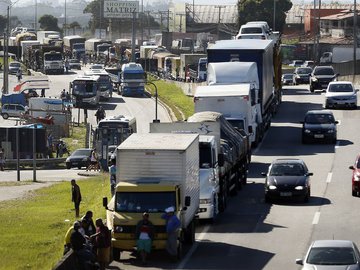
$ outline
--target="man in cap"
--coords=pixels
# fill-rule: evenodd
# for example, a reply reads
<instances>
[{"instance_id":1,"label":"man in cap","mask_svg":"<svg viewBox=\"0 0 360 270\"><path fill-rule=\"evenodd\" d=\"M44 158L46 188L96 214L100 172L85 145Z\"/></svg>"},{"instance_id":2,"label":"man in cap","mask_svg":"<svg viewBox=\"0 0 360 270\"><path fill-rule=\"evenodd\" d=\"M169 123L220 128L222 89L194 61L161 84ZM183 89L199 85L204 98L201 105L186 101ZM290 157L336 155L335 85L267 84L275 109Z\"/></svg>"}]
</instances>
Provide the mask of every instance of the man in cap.
<instances>
[{"instance_id":1,"label":"man in cap","mask_svg":"<svg viewBox=\"0 0 360 270\"><path fill-rule=\"evenodd\" d=\"M148 263L146 261L147 253L148 255L151 251L152 240L153 240L154 229L153 225L151 221L149 221L149 214L145 211L142 216L144 218L137 223L136 232L137 245L137 249L140 254L143 265L144 264Z\"/></svg>"},{"instance_id":2,"label":"man in cap","mask_svg":"<svg viewBox=\"0 0 360 270\"><path fill-rule=\"evenodd\" d=\"M165 213L161 217L166 220L167 243L166 247L167 251L170 255L172 258L172 260L176 261L177 259L178 251L177 253L177 248L178 228L179 230L181 224L179 218L174 214L175 210L176 209L172 206L165 209Z\"/></svg>"}]
</instances>

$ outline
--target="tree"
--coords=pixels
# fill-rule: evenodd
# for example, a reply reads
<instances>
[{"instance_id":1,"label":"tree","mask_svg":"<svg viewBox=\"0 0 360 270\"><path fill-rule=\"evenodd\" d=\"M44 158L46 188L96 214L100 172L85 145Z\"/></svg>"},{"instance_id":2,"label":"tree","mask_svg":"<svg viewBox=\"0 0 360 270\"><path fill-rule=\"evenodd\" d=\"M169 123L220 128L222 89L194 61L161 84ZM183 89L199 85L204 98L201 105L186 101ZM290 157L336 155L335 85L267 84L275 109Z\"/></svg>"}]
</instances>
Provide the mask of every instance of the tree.
<instances>
[{"instance_id":1,"label":"tree","mask_svg":"<svg viewBox=\"0 0 360 270\"><path fill-rule=\"evenodd\" d=\"M59 27L58 26L58 22L57 18L51 15L43 15L39 20L38 22L40 23L40 28L46 31L60 31Z\"/></svg>"},{"instance_id":2,"label":"tree","mask_svg":"<svg viewBox=\"0 0 360 270\"><path fill-rule=\"evenodd\" d=\"M244 24L249 21L267 21L270 27L273 27L274 13L274 1L275 1L275 10L276 8L275 17L275 31L282 31L285 24L286 16L286 12L290 10L292 6L291 0L243 0L239 0L238 5L239 19L238 23L240 25Z\"/></svg>"},{"instance_id":3,"label":"tree","mask_svg":"<svg viewBox=\"0 0 360 270\"><path fill-rule=\"evenodd\" d=\"M77 28L81 28L80 24L76 21L75 21L71 23L70 22L69 28L72 29L73 29L73 35L75 35L75 31Z\"/></svg>"}]
</instances>

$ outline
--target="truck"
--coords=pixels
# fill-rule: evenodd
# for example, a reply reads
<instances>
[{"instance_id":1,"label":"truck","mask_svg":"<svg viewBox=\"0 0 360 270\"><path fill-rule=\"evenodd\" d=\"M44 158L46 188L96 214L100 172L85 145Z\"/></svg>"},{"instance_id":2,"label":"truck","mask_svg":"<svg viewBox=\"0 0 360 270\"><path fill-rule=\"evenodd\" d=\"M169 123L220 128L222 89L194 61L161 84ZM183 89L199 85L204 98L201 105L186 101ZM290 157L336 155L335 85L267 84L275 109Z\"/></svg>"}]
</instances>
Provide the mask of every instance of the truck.
<instances>
[{"instance_id":1,"label":"truck","mask_svg":"<svg viewBox=\"0 0 360 270\"><path fill-rule=\"evenodd\" d=\"M259 101L261 109L262 123L259 128L261 132L269 127L271 123L271 118L276 112L281 100L281 60L279 48L279 41L269 40L248 39L246 40L222 40L218 41L207 50L208 56L208 66L210 63L227 62L255 62L257 66L258 77L259 81ZM239 74L240 70L234 70L231 72Z\"/></svg>"},{"instance_id":2,"label":"truck","mask_svg":"<svg viewBox=\"0 0 360 270\"><path fill-rule=\"evenodd\" d=\"M191 73L193 74L197 74L196 70L197 70L200 58L206 58L206 54L180 54L180 67L179 74L180 78L182 81L186 81L190 80L190 74L191 70L196 71ZM194 80L196 80L197 75L194 75L193 81Z\"/></svg>"},{"instance_id":3,"label":"truck","mask_svg":"<svg viewBox=\"0 0 360 270\"><path fill-rule=\"evenodd\" d=\"M92 38L85 41L85 53L88 55L95 55L97 51L97 47L98 45L103 43L103 39L93 38Z\"/></svg>"},{"instance_id":4,"label":"truck","mask_svg":"<svg viewBox=\"0 0 360 270\"><path fill-rule=\"evenodd\" d=\"M27 49L24 57L25 59L25 65L30 68L36 71L40 71L46 74L52 73L55 74L64 74L64 67L62 47L57 46L39 45L34 45L27 47Z\"/></svg>"},{"instance_id":5,"label":"truck","mask_svg":"<svg viewBox=\"0 0 360 270\"><path fill-rule=\"evenodd\" d=\"M26 98L24 94L22 93L15 93L11 94L2 94L1 99L1 103L2 105L7 104L20 104L24 106L26 106L27 105L26 100Z\"/></svg>"},{"instance_id":6,"label":"truck","mask_svg":"<svg viewBox=\"0 0 360 270\"><path fill-rule=\"evenodd\" d=\"M144 70L140 64L132 62L125 64L122 65L121 78L121 87L118 89L122 92L118 93L124 96L132 96L136 95L139 96L143 96L143 95L145 91L146 75L144 71Z\"/></svg>"},{"instance_id":7,"label":"truck","mask_svg":"<svg viewBox=\"0 0 360 270\"><path fill-rule=\"evenodd\" d=\"M109 202L107 198L103 198L103 205L107 210L107 225L112 234L112 250L114 260L120 260L120 251L133 251L137 240L135 236L136 225L144 212L149 213L156 232L152 242L152 250L165 250L167 237L165 220L161 218L166 208L174 206L175 212L180 221L180 228L178 232L178 255L181 255L182 243L192 244L195 240L195 224L196 216L199 206L199 142L197 134L178 134L156 133L142 134L134 133L117 147L117 160L122 160L116 164L116 176L117 184L115 190L115 194Z\"/></svg>"},{"instance_id":8,"label":"truck","mask_svg":"<svg viewBox=\"0 0 360 270\"><path fill-rule=\"evenodd\" d=\"M74 107L80 108L95 107L99 104L100 98L100 76L94 75L88 76L82 75L75 78L69 85L69 93L71 94L72 100Z\"/></svg>"},{"instance_id":9,"label":"truck","mask_svg":"<svg viewBox=\"0 0 360 270\"><path fill-rule=\"evenodd\" d=\"M102 43L97 45L96 52L96 58L98 61L107 60L108 56L108 49L113 46L111 41L103 41Z\"/></svg>"},{"instance_id":10,"label":"truck","mask_svg":"<svg viewBox=\"0 0 360 270\"><path fill-rule=\"evenodd\" d=\"M195 112L206 111L213 110L222 113L229 122L234 126L244 130L249 134L250 144L255 147L262 139L264 131L262 124L261 105L259 102L259 79L257 70L257 66L255 62L224 62L220 63L210 63L208 66L208 73L207 86L198 86L194 96Z\"/></svg>"},{"instance_id":11,"label":"truck","mask_svg":"<svg viewBox=\"0 0 360 270\"><path fill-rule=\"evenodd\" d=\"M63 44L64 54L69 57L72 57L73 55L74 44L84 44L86 39L78 35L70 35L72 36L67 36L63 37Z\"/></svg>"},{"instance_id":12,"label":"truck","mask_svg":"<svg viewBox=\"0 0 360 270\"><path fill-rule=\"evenodd\" d=\"M320 63L322 64L326 64L337 63L353 61L354 57L354 48L352 47L342 47L338 46L340 47L334 47L331 51L325 52L321 55L320 59ZM360 58L360 48L356 48L356 59L359 60Z\"/></svg>"},{"instance_id":13,"label":"truck","mask_svg":"<svg viewBox=\"0 0 360 270\"><path fill-rule=\"evenodd\" d=\"M198 125L197 132L204 135L215 136L218 148L217 153L223 154L223 161L219 162L219 187L220 189L218 194L219 204L219 211L223 211L226 207L227 201L229 195L236 195L239 189L240 189L247 183L247 178L248 166L251 160L251 149L248 144L247 138L229 123L221 113L210 111L198 112L189 117L186 121L190 124L196 123Z\"/></svg>"},{"instance_id":14,"label":"truck","mask_svg":"<svg viewBox=\"0 0 360 270\"><path fill-rule=\"evenodd\" d=\"M50 37L53 39L60 39L60 32L56 31L37 31L37 39L40 43L41 44L50 44L43 41L46 41L44 40Z\"/></svg>"},{"instance_id":15,"label":"truck","mask_svg":"<svg viewBox=\"0 0 360 270\"><path fill-rule=\"evenodd\" d=\"M205 132L202 132L202 123L192 123L182 122L178 122L168 123L150 123L150 133L177 133L181 134L185 133L192 134L199 134L199 170L200 174L199 178L200 182L200 197L198 214L198 218L213 221L219 212L224 210L226 194L222 194L219 183L219 169L223 164L223 154L219 153L220 134L214 135L205 135Z\"/></svg>"},{"instance_id":16,"label":"truck","mask_svg":"<svg viewBox=\"0 0 360 270\"><path fill-rule=\"evenodd\" d=\"M38 45L41 43L37 40L24 40L22 41L21 42L21 53L22 51L21 58L22 62L25 63L26 61L25 57L27 48L32 46L33 45Z\"/></svg>"}]
</instances>

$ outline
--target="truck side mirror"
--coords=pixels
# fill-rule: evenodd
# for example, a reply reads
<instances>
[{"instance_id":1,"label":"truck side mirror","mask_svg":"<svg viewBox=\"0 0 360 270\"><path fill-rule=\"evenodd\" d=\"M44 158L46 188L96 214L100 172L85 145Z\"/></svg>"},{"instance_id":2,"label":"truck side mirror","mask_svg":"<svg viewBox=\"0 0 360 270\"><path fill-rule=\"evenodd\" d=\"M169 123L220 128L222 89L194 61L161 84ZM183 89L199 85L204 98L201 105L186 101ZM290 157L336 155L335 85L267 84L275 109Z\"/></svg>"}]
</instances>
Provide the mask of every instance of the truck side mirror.
<instances>
[{"instance_id":1,"label":"truck side mirror","mask_svg":"<svg viewBox=\"0 0 360 270\"><path fill-rule=\"evenodd\" d=\"M188 207L191 205L191 197L190 196L186 196L185 199L185 206Z\"/></svg>"},{"instance_id":2,"label":"truck side mirror","mask_svg":"<svg viewBox=\"0 0 360 270\"><path fill-rule=\"evenodd\" d=\"M222 167L223 165L224 167L224 154L223 153L219 153L218 156L218 166Z\"/></svg>"},{"instance_id":3,"label":"truck side mirror","mask_svg":"<svg viewBox=\"0 0 360 270\"><path fill-rule=\"evenodd\" d=\"M103 203L102 201L104 208L105 206L105 209L109 208L107 207L108 203L108 198L107 197L103 197L103 201L102 199Z\"/></svg>"}]
</instances>

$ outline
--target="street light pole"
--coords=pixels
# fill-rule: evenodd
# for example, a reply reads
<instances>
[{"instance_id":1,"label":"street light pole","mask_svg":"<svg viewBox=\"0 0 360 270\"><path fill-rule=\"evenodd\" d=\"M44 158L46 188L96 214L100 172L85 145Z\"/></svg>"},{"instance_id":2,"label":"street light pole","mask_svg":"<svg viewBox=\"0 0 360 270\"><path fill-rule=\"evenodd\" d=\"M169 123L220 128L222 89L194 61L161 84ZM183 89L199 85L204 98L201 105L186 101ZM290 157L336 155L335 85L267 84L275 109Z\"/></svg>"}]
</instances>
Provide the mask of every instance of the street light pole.
<instances>
[{"instance_id":1,"label":"street light pole","mask_svg":"<svg viewBox=\"0 0 360 270\"><path fill-rule=\"evenodd\" d=\"M65 0L64 9L65 9L64 12L64 36L66 36L67 19L67 5L66 0Z\"/></svg>"},{"instance_id":2,"label":"street light pole","mask_svg":"<svg viewBox=\"0 0 360 270\"><path fill-rule=\"evenodd\" d=\"M357 73L356 69L357 59L357 13L356 4L356 0L354 0L354 9L353 26L353 47L354 45L353 52L353 72L354 78Z\"/></svg>"},{"instance_id":3,"label":"street light pole","mask_svg":"<svg viewBox=\"0 0 360 270\"><path fill-rule=\"evenodd\" d=\"M273 29L271 30L275 31L275 27L276 23L275 21L276 15L276 0L274 0L273 3Z\"/></svg>"},{"instance_id":4,"label":"street light pole","mask_svg":"<svg viewBox=\"0 0 360 270\"><path fill-rule=\"evenodd\" d=\"M8 59L9 55L8 53L9 39L10 33L9 35L10 21L10 4L7 8L7 26L5 30L4 37L4 58L3 62L4 66L3 83L3 94L8 94L9 80L8 74L9 76L8 67L8 63L9 65Z\"/></svg>"},{"instance_id":5,"label":"street light pole","mask_svg":"<svg viewBox=\"0 0 360 270\"><path fill-rule=\"evenodd\" d=\"M34 28L36 32L37 30L37 0L35 0L35 13L34 24Z\"/></svg>"},{"instance_id":6,"label":"street light pole","mask_svg":"<svg viewBox=\"0 0 360 270\"><path fill-rule=\"evenodd\" d=\"M154 118L153 123L157 123L161 121L158 118L158 92L156 84L152 83L154 82L147 81L147 84L150 84L154 86L155 90L155 120Z\"/></svg>"}]
</instances>

